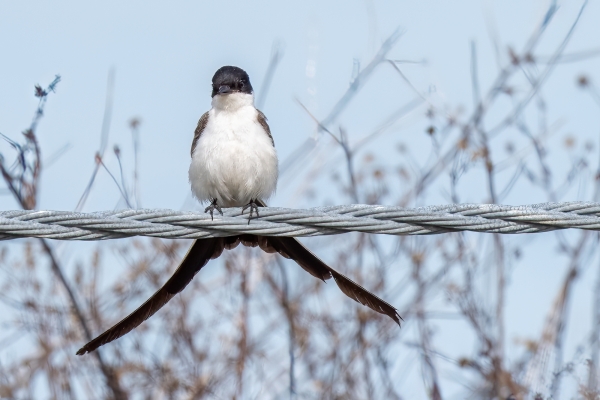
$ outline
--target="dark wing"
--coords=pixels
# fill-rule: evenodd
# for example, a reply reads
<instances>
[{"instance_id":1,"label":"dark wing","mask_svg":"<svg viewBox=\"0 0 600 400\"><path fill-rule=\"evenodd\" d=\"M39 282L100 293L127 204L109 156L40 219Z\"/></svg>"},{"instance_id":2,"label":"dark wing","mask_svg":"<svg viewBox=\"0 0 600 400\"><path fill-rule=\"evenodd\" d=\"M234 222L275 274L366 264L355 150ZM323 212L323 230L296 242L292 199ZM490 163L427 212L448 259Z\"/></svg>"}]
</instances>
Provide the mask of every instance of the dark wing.
<instances>
[{"instance_id":1,"label":"dark wing","mask_svg":"<svg viewBox=\"0 0 600 400\"><path fill-rule=\"evenodd\" d=\"M266 116L259 110L257 110L258 114L257 119L259 123L263 128L270 138L273 145L274 147L274 141L270 131L269 125L268 125Z\"/></svg>"},{"instance_id":2,"label":"dark wing","mask_svg":"<svg viewBox=\"0 0 600 400\"><path fill-rule=\"evenodd\" d=\"M209 112L205 112L201 117L199 121L196 130L195 128L194 136L191 148L191 156L193 156L194 151L196 147L198 139L199 139L203 131L206 127L208 122L209 116Z\"/></svg>"},{"instance_id":3,"label":"dark wing","mask_svg":"<svg viewBox=\"0 0 600 400\"><path fill-rule=\"evenodd\" d=\"M234 248L239 242L239 237L228 237L226 238L213 238L196 240L190 248L180 265L170 279L151 297L142 305L118 323L94 339L78 350L77 355L81 355L93 351L101 346L119 338L128 333L153 315L178 293L184 289L191 281L195 275L211 258L215 258L219 256L225 248Z\"/></svg>"},{"instance_id":4,"label":"dark wing","mask_svg":"<svg viewBox=\"0 0 600 400\"><path fill-rule=\"evenodd\" d=\"M370 292L347 277L326 264L294 238L282 237L257 237L257 244L264 250L268 252L276 251L286 258L292 259L304 269L312 275L320 279L325 280L333 277L336 283L343 293L354 300L368 307L377 312L387 315L400 325L401 316L399 314L397 309L391 305ZM248 245L254 245L244 242L244 236L253 236L251 235L241 235L240 237L243 244ZM256 200L258 205L264 207L267 205L261 200Z\"/></svg>"}]
</instances>

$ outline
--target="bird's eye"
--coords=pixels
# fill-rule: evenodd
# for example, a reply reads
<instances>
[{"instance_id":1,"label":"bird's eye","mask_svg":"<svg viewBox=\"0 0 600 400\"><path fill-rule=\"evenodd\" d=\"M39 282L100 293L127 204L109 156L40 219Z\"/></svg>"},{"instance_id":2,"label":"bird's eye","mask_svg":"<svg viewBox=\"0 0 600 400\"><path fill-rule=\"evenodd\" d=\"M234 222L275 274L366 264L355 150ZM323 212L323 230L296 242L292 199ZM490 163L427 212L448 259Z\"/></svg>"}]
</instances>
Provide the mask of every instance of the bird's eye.
<instances>
[{"instance_id":1,"label":"bird's eye","mask_svg":"<svg viewBox=\"0 0 600 400\"><path fill-rule=\"evenodd\" d=\"M244 87L244 83L242 80L239 84L239 87L242 88Z\"/></svg>"}]
</instances>

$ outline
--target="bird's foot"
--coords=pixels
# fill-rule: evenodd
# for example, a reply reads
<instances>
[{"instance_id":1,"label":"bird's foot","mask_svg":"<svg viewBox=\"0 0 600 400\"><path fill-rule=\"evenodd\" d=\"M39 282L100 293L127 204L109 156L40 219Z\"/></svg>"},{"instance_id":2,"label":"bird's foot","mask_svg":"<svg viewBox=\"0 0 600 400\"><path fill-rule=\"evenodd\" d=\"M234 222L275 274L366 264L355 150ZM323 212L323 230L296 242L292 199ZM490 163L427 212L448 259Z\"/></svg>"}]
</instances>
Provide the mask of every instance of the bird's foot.
<instances>
[{"instance_id":1,"label":"bird's foot","mask_svg":"<svg viewBox=\"0 0 600 400\"><path fill-rule=\"evenodd\" d=\"M258 205L255 202L255 200L251 200L249 203L242 208L242 216L246 209L250 208L250 213L248 223L249 224L252 217L253 211L257 212L256 213L256 217L259 217Z\"/></svg>"},{"instance_id":2,"label":"bird's foot","mask_svg":"<svg viewBox=\"0 0 600 400\"><path fill-rule=\"evenodd\" d=\"M217 204L217 199L215 198L208 207L205 208L205 213L210 212L211 218L211 220L214 220L213 215L214 210L217 210L222 216L223 214L221 207Z\"/></svg>"}]
</instances>

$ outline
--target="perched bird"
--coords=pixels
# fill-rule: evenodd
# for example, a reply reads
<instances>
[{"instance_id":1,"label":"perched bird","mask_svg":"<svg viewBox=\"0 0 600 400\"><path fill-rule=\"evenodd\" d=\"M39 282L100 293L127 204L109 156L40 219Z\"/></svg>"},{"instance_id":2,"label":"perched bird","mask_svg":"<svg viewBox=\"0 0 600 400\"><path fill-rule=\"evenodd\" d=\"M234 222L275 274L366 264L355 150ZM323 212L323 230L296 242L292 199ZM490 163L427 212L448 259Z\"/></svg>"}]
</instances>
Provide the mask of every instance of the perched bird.
<instances>
[{"instance_id":1,"label":"perched bird","mask_svg":"<svg viewBox=\"0 0 600 400\"><path fill-rule=\"evenodd\" d=\"M205 210L212 215L216 211L222 214L221 207L242 207L249 210L250 216L255 212L258 217L259 207L265 206L264 200L270 197L275 191L278 177L278 161L273 139L265 115L254 107L253 89L247 73L238 67L225 66L217 70L212 80L212 108L201 117L196 128L191 148L191 164L189 170L189 178L193 194L198 200L211 202ZM202 267L211 259L219 257L225 249L232 249L240 243L246 246L258 247L269 253L277 253L293 260L310 274L324 281L332 277L340 288L347 296L379 313L386 314L399 324L401 317L395 308L323 262L294 238L284 237L271 237L243 234L235 236L196 240L171 278L151 298L121 321L82 347L76 354L82 355L125 335L154 314L174 296L185 288Z\"/></svg>"}]
</instances>

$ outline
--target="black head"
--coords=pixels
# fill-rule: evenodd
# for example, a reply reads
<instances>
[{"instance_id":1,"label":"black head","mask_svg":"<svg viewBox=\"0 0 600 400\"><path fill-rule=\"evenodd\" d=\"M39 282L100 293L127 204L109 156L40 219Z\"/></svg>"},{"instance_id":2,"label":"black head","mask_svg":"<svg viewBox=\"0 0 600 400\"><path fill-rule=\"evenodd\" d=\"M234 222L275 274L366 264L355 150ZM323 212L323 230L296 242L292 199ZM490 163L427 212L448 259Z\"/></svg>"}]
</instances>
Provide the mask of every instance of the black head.
<instances>
[{"instance_id":1,"label":"black head","mask_svg":"<svg viewBox=\"0 0 600 400\"><path fill-rule=\"evenodd\" d=\"M224 66L217 70L212 79L212 97L218 94L226 94L238 92L250 94L254 91L251 86L248 74L240 68L232 66Z\"/></svg>"}]
</instances>

